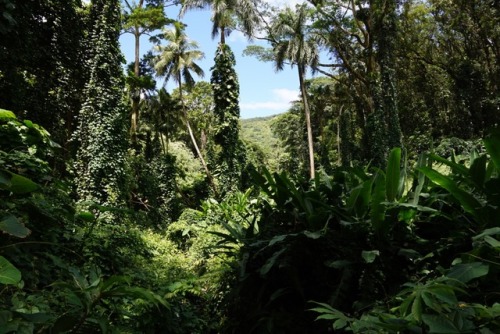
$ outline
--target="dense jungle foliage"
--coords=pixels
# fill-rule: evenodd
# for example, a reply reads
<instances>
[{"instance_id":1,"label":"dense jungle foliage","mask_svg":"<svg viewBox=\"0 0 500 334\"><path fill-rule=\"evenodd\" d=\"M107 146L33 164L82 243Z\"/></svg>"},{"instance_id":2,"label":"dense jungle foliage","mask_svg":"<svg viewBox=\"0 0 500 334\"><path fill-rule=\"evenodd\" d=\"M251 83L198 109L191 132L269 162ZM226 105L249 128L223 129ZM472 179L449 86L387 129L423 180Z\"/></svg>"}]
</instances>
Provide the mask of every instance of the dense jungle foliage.
<instances>
[{"instance_id":1,"label":"dense jungle foliage","mask_svg":"<svg viewBox=\"0 0 500 334\"><path fill-rule=\"evenodd\" d=\"M64 0L30 1L0 0L0 333L472 333L491 334L500 332L500 91L500 3L493 0L304 0L293 8L273 8L271 1L249 0L90 0ZM235 57L225 38L235 29L267 42L249 45L244 54L274 63L276 71L290 65L296 72L300 95L287 112L270 118L240 121L238 74L235 70ZM196 81L204 72L197 63L204 55L176 18L201 7L212 11L213 38L220 38L209 81ZM132 33L136 42L135 62L124 67L118 36ZM141 57L140 43L148 35L154 48ZM173 92L157 86L159 78L177 83ZM307 78L310 71L321 75Z\"/></svg>"}]
</instances>

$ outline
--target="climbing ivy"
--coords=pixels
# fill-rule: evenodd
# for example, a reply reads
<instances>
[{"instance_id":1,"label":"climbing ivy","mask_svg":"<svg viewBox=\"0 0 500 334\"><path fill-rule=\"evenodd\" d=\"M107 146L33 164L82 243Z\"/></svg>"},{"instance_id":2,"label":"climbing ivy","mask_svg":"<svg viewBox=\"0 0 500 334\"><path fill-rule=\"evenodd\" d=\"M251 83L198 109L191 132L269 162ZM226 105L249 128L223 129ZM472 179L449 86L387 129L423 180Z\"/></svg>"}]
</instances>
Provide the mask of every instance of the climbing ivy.
<instances>
[{"instance_id":1,"label":"climbing ivy","mask_svg":"<svg viewBox=\"0 0 500 334\"><path fill-rule=\"evenodd\" d=\"M88 67L90 71L90 78L84 90L84 103L80 112L78 129L74 138L78 141L79 147L75 165L77 193L80 201L92 201L100 204L116 206L123 202L123 186L125 182L126 136L124 119L125 113L122 94L124 85L123 73L121 67L122 55L119 49L120 18L119 1L115 0L107 1L102 0L93 2L90 15L93 20L93 27L90 33L90 44Z\"/></svg>"},{"instance_id":2,"label":"climbing ivy","mask_svg":"<svg viewBox=\"0 0 500 334\"><path fill-rule=\"evenodd\" d=\"M239 102L239 84L237 75L235 69L235 57L229 46L225 44L219 44L215 58L215 64L212 68L211 82L213 91L214 101L215 127L213 143L209 152L211 163L215 165L217 171L218 171L221 195L237 188L240 181L241 172L245 159L245 154L242 143L239 140L239 119L240 115Z\"/></svg>"}]
</instances>

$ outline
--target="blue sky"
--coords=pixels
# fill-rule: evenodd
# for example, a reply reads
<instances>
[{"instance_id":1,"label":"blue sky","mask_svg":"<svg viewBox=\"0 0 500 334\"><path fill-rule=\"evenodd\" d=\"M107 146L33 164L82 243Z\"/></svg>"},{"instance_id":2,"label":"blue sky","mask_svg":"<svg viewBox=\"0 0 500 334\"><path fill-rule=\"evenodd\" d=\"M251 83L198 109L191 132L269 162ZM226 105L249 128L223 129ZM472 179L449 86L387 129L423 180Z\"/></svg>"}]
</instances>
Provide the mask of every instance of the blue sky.
<instances>
[{"instance_id":1,"label":"blue sky","mask_svg":"<svg viewBox=\"0 0 500 334\"><path fill-rule=\"evenodd\" d=\"M233 32L226 41L233 51L236 59L236 71L238 75L240 86L240 102L241 118L261 117L278 114L287 111L290 106L290 102L299 98L299 87L297 69L288 67L280 72L275 72L272 63L259 62L255 57L243 57L242 52L250 42L240 32ZM197 10L186 13L181 21L187 24L186 33L189 38L198 42L200 50L205 53L205 58L199 62L205 73L205 77L198 80L210 81L210 69L214 63L214 58L218 40L212 40L211 35L212 23L210 19L211 14L210 10ZM129 34L123 34L120 39L121 47L128 64L134 60L134 47L133 36ZM143 36L141 40L141 56L151 49L147 36ZM176 18L178 14L178 7L167 7L167 13L169 17ZM292 4L299 1L288 0L286 4ZM173 85L168 84L167 89L171 90ZM266 0L275 3L280 0ZM260 43L264 46L268 46L259 41L253 43Z\"/></svg>"}]
</instances>

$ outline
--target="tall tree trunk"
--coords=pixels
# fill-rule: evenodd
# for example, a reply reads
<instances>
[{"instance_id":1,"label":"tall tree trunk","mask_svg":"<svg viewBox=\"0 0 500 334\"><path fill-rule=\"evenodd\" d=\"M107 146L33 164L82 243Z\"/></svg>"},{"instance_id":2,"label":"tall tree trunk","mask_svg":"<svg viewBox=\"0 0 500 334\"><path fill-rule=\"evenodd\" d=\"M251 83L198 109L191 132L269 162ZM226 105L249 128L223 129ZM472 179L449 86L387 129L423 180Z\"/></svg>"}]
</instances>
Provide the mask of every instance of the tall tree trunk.
<instances>
[{"instance_id":1,"label":"tall tree trunk","mask_svg":"<svg viewBox=\"0 0 500 334\"><path fill-rule=\"evenodd\" d=\"M302 96L305 115L306 120L307 134L308 142L309 158L310 178L313 179L315 178L314 149L313 146L313 141L311 121L310 112L307 98L307 94L304 80L305 72L304 66L298 65L300 88Z\"/></svg>"},{"instance_id":2,"label":"tall tree trunk","mask_svg":"<svg viewBox=\"0 0 500 334\"><path fill-rule=\"evenodd\" d=\"M221 38L220 42L223 46L225 43L225 34L226 32L225 27L220 27L220 30Z\"/></svg>"},{"instance_id":3,"label":"tall tree trunk","mask_svg":"<svg viewBox=\"0 0 500 334\"><path fill-rule=\"evenodd\" d=\"M133 145L135 144L138 124L139 111L140 95L136 96L136 92L133 92L132 101L131 119L130 130L130 137ZM138 27L136 27L136 31L134 35L135 39L135 52L134 73L135 77L139 77L140 73L140 58L139 54L140 50L140 37Z\"/></svg>"},{"instance_id":4,"label":"tall tree trunk","mask_svg":"<svg viewBox=\"0 0 500 334\"><path fill-rule=\"evenodd\" d=\"M135 144L138 125L139 111L140 95L135 96L135 93L132 98L131 122L130 127L130 137L132 144ZM136 26L134 28L135 49L134 70L134 75L139 78L140 72L140 27ZM145 0L140 0L136 8L142 8ZM133 9L126 0L126 4L132 12Z\"/></svg>"},{"instance_id":5,"label":"tall tree trunk","mask_svg":"<svg viewBox=\"0 0 500 334\"><path fill-rule=\"evenodd\" d=\"M217 188L216 187L212 174L211 174L205 161L197 144L194 134L190 125L187 112L185 106L183 98L182 83L181 75L179 74L178 80L179 82L179 91L181 103L181 106L187 129L194 147L199 158L206 173L209 180L210 185L216 196L218 196Z\"/></svg>"}]
</instances>

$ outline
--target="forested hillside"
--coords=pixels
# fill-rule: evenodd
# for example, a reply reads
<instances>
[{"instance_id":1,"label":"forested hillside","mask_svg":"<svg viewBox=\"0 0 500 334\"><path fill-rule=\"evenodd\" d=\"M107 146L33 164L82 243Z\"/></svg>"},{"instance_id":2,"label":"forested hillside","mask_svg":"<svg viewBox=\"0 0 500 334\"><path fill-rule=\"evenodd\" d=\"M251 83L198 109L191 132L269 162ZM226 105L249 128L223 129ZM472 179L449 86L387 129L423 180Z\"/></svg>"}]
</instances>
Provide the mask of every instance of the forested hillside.
<instances>
[{"instance_id":1,"label":"forested hillside","mask_svg":"<svg viewBox=\"0 0 500 334\"><path fill-rule=\"evenodd\" d=\"M0 334L7 333L412 333L500 333L500 189L500 3L494 0L307 0L287 8L266 0L95 0L0 1ZM268 43L249 44L244 54L272 64L277 72L289 66L295 73L300 96L285 113L262 119L240 120L240 84L229 36L236 31ZM200 9L212 12L212 37L219 42L215 55L207 55L186 33L183 14ZM135 60L125 66L118 39L122 33L134 36ZM210 73L204 73L198 62L204 57L214 58ZM141 44L149 38L154 47L141 56ZM157 83L164 80L176 87L170 91Z\"/></svg>"},{"instance_id":2,"label":"forested hillside","mask_svg":"<svg viewBox=\"0 0 500 334\"><path fill-rule=\"evenodd\" d=\"M277 171L279 168L279 163L284 154L281 144L272 129L273 120L277 117L275 116L270 116L268 117L261 117L241 120L241 139L247 143L248 148L250 148L254 151L256 155L260 155L266 167L271 171Z\"/></svg>"}]
</instances>

